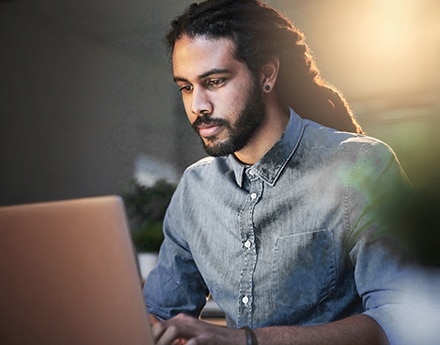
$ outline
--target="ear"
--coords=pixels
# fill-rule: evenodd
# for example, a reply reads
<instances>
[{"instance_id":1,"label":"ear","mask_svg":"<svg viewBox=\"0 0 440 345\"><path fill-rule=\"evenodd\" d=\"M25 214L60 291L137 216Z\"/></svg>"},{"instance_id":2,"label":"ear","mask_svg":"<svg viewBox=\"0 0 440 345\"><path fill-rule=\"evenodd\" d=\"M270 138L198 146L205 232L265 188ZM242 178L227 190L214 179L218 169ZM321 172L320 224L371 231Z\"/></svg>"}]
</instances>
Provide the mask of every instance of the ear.
<instances>
[{"instance_id":1,"label":"ear","mask_svg":"<svg viewBox=\"0 0 440 345\"><path fill-rule=\"evenodd\" d=\"M273 57L262 66L260 73L260 82L262 86L263 90L263 92L267 93L271 92L274 88L276 83L280 66L280 62L278 57Z\"/></svg>"}]
</instances>

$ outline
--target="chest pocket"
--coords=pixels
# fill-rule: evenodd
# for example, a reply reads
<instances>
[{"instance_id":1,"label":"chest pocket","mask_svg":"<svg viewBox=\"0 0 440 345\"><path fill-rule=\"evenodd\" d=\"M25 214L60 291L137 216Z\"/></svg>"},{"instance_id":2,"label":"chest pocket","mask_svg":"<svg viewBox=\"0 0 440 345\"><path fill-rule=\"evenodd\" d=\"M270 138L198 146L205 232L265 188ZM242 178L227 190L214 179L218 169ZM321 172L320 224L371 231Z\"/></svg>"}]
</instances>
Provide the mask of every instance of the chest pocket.
<instances>
[{"instance_id":1,"label":"chest pocket","mask_svg":"<svg viewBox=\"0 0 440 345\"><path fill-rule=\"evenodd\" d=\"M273 266L272 294L275 304L298 310L303 310L312 308L324 300L335 289L336 271L334 240L332 231L328 230L320 230L309 232L290 235L278 238L275 244Z\"/></svg>"}]
</instances>

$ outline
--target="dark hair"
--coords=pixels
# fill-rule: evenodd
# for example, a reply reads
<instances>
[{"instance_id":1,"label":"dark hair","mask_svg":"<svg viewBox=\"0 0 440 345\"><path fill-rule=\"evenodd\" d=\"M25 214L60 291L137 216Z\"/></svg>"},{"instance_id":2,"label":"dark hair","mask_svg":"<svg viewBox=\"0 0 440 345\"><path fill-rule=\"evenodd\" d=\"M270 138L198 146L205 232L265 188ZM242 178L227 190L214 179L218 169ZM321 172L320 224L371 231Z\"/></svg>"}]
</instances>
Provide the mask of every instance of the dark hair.
<instances>
[{"instance_id":1,"label":"dark hair","mask_svg":"<svg viewBox=\"0 0 440 345\"><path fill-rule=\"evenodd\" d=\"M304 34L282 13L258 0L208 0L199 4L194 3L189 6L182 15L172 21L172 26L166 37L167 43L172 51L176 42L183 34L192 37L202 36L214 38L228 37L232 39L236 45L235 58L240 61L244 62L253 73L257 73L265 62L274 57L278 57L280 61L280 68L276 88L281 101L285 104L290 106L302 117L339 130L363 133L362 129L354 117L347 103L341 93L322 78L309 48L304 41Z\"/></svg>"}]
</instances>

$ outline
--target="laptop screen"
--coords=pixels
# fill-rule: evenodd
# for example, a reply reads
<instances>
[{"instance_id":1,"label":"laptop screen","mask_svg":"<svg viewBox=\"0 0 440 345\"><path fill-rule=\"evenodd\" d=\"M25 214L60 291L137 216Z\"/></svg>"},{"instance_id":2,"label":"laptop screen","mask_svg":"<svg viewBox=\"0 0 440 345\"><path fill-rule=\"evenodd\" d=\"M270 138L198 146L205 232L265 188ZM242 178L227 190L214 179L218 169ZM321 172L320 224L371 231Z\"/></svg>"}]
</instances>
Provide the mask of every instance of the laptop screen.
<instances>
[{"instance_id":1,"label":"laptop screen","mask_svg":"<svg viewBox=\"0 0 440 345\"><path fill-rule=\"evenodd\" d=\"M132 246L123 203L119 196L100 197L12 206L0 207L0 344L86 345L107 344L153 344L141 290L141 283Z\"/></svg>"}]
</instances>

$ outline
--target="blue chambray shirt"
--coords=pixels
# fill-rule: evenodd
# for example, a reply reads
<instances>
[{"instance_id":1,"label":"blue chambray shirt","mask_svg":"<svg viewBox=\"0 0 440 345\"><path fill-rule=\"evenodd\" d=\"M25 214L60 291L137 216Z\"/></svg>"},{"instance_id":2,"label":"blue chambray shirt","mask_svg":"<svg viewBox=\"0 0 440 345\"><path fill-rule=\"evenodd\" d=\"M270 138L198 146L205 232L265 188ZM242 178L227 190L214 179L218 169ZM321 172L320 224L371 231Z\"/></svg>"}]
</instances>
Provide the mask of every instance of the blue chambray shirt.
<instances>
[{"instance_id":1,"label":"blue chambray shirt","mask_svg":"<svg viewBox=\"0 0 440 345\"><path fill-rule=\"evenodd\" d=\"M388 146L373 138L333 130L301 118L291 110L290 120L283 136L262 159L252 166L243 165L233 156L203 159L186 169L170 204L164 222L164 241L161 248L157 267L150 273L144 288L145 300L149 312L165 320L181 312L195 316L199 315L209 293L225 313L228 327L283 325L312 325L330 322L355 314L366 313L380 323L392 341L393 335L393 313L397 311L397 296L402 273L399 268L399 263L383 237L384 229L380 216L395 188L404 188L406 179L394 154Z\"/></svg>"}]
</instances>

